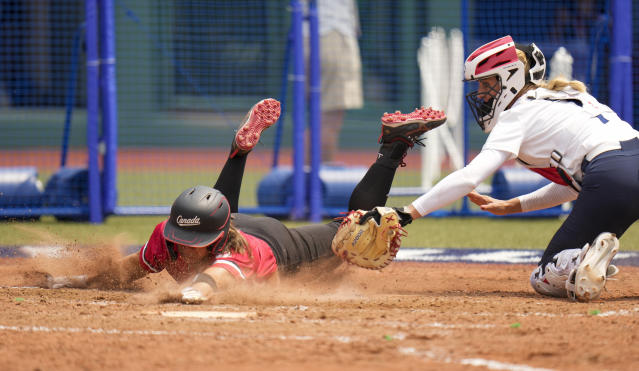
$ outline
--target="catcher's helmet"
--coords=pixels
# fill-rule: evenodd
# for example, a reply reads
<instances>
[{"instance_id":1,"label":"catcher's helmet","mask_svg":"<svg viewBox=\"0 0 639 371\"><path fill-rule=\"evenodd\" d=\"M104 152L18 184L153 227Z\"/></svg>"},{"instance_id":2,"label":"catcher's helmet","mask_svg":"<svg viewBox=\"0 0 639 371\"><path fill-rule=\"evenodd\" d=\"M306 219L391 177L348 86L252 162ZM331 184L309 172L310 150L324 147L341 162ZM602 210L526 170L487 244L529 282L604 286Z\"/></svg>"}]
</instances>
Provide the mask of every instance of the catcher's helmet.
<instances>
[{"instance_id":1,"label":"catcher's helmet","mask_svg":"<svg viewBox=\"0 0 639 371\"><path fill-rule=\"evenodd\" d=\"M173 203L169 219L166 224L163 232L165 239L171 242L191 247L201 248L210 246L216 250L224 246L228 237L231 215L229 203L224 195L214 188L198 185L183 192Z\"/></svg>"},{"instance_id":2,"label":"catcher's helmet","mask_svg":"<svg viewBox=\"0 0 639 371\"><path fill-rule=\"evenodd\" d=\"M543 81L545 77L546 65L545 57L539 48L533 43L528 45L516 43L515 44L516 49L523 51L529 64L529 68L528 72L525 76L526 82L531 82L538 85Z\"/></svg>"},{"instance_id":3,"label":"catcher's helmet","mask_svg":"<svg viewBox=\"0 0 639 371\"><path fill-rule=\"evenodd\" d=\"M469 93L466 97L468 103L479 126L486 132L490 132L496 123L498 117L513 100L527 82L538 84L543 80L546 65L544 56L535 44L516 46L511 36L506 36L481 46L476 50L465 60L465 81L475 81L494 76L498 82L487 92L481 92L476 91ZM520 49L525 53L530 64L530 70L525 72L525 64L518 59L516 49Z\"/></svg>"}]
</instances>

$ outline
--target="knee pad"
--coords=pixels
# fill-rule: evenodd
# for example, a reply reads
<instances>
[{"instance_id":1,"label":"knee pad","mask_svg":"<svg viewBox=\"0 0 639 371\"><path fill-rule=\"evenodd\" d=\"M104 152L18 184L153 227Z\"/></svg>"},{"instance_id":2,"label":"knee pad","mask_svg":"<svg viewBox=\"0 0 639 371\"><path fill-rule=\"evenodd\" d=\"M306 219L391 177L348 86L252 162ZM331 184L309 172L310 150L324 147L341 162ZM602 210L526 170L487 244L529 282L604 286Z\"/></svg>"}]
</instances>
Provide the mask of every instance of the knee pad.
<instances>
[{"instance_id":1,"label":"knee pad","mask_svg":"<svg viewBox=\"0 0 639 371\"><path fill-rule=\"evenodd\" d=\"M538 266L532 273L530 277L530 283L534 290L542 295L558 297L567 297L566 283L572 270L579 265L581 249L568 249L560 252L554 256L552 261L547 264L542 272L542 266Z\"/></svg>"}]
</instances>

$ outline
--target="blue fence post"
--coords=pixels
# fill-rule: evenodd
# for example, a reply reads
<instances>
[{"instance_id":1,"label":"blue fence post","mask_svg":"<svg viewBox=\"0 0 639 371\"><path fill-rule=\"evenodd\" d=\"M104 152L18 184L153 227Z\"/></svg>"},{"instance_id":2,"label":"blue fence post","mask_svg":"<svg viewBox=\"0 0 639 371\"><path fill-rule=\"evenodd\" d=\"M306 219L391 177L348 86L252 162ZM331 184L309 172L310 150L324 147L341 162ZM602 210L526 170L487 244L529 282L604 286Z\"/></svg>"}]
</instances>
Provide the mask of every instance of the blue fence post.
<instances>
[{"instance_id":1,"label":"blue fence post","mask_svg":"<svg viewBox=\"0 0 639 371\"><path fill-rule=\"evenodd\" d=\"M86 0L85 5L86 27L86 39L87 87L87 136L88 158L88 185L89 207L89 221L92 223L101 223L103 218L101 195L98 141L99 109L99 67L98 44L98 0Z\"/></svg>"},{"instance_id":2,"label":"blue fence post","mask_svg":"<svg viewBox=\"0 0 639 371\"><path fill-rule=\"evenodd\" d=\"M117 102L115 63L115 30L112 0L100 0L100 55L101 59L100 68L100 94L102 113L103 140L105 145L105 151L103 159L103 172L102 176L103 196L103 214L112 214L116 205L117 195Z\"/></svg>"},{"instance_id":3,"label":"blue fence post","mask_svg":"<svg viewBox=\"0 0 639 371\"><path fill-rule=\"evenodd\" d=\"M287 104L288 77L289 71L289 63L293 39L293 29L290 25L285 49L282 76L282 82L280 96L281 109L280 116L276 129L276 133L274 141L272 168L275 168L279 166L279 156L281 148L281 144L284 127Z\"/></svg>"},{"instance_id":4,"label":"blue fence post","mask_svg":"<svg viewBox=\"0 0 639 371\"><path fill-rule=\"evenodd\" d=\"M305 90L306 86L304 59L304 46L302 26L303 24L303 9L300 1L291 0L292 15L293 35L293 117L293 205L290 217L294 220L298 220L303 218L305 213L306 195L306 180L304 167L305 149L304 143L305 119L305 115L306 111L305 106L306 95Z\"/></svg>"},{"instance_id":5,"label":"blue fence post","mask_svg":"<svg viewBox=\"0 0 639 371\"><path fill-rule=\"evenodd\" d=\"M468 41L470 33L469 24L469 0L461 0L461 28L463 39L464 59L468 52ZM470 155L470 131L468 119L468 111L469 109L467 104L463 104L463 114L462 116L464 143L463 153L464 165L468 164ZM469 201L467 197L463 197L460 213L466 215L470 214ZM463 91L464 97L467 93L467 84L463 84Z\"/></svg>"},{"instance_id":6,"label":"blue fence post","mask_svg":"<svg viewBox=\"0 0 639 371\"><path fill-rule=\"evenodd\" d=\"M317 222L321 221L322 215L322 194L320 177L321 155L321 110L320 55L319 28L316 1L310 1L309 14L310 46L310 83L309 112L311 161L309 195L310 221Z\"/></svg>"},{"instance_id":7,"label":"blue fence post","mask_svg":"<svg viewBox=\"0 0 639 371\"><path fill-rule=\"evenodd\" d=\"M60 167L65 167L66 165L68 154L68 147L70 134L72 115L75 103L75 89L80 51L82 35L85 27L83 22L77 29L74 34L70 65L70 71L68 81L65 103L65 117L63 133Z\"/></svg>"},{"instance_id":8,"label":"blue fence post","mask_svg":"<svg viewBox=\"0 0 639 371\"><path fill-rule=\"evenodd\" d=\"M611 6L612 22L612 26L610 52L610 77L609 81L610 103L610 107L624 120L633 125L633 93L632 70L632 33L633 29L632 20L632 0L612 0Z\"/></svg>"}]
</instances>

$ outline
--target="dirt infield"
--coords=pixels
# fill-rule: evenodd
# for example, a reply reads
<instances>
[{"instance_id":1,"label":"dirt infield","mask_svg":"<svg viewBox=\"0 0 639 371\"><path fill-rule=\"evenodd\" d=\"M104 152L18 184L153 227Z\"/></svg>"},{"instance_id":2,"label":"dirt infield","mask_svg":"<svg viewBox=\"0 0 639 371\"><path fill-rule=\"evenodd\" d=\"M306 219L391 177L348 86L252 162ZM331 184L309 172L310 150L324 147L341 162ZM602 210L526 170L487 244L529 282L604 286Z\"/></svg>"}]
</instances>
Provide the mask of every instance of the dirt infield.
<instances>
[{"instance_id":1,"label":"dirt infield","mask_svg":"<svg viewBox=\"0 0 639 371\"><path fill-rule=\"evenodd\" d=\"M601 301L590 303L573 303L563 299L544 298L534 293L527 282L532 265L507 265L395 262L379 273L343 265L330 272L318 273L319 269L301 271L294 280L285 280L278 288L259 286L245 287L232 294L222 294L211 303L196 306L177 303L177 285L163 273L140 280L134 286L116 290L92 289L50 289L15 287L37 284L38 275L32 273L44 268L32 259L9 258L0 260L0 310L0 370L25 370L165 369L180 370L392 370L530 370L545 369L568 370L633 370L639 368L639 268L623 266L617 281L610 281Z\"/></svg>"}]
</instances>

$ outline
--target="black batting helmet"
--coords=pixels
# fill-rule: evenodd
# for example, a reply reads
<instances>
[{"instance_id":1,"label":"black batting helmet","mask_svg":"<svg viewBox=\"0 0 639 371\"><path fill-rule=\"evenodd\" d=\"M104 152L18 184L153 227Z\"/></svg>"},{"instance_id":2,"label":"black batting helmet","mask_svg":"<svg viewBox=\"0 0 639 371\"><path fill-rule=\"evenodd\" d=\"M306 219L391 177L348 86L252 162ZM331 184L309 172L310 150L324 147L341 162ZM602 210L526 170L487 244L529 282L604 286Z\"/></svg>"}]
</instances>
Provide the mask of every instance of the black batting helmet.
<instances>
[{"instance_id":1,"label":"black batting helmet","mask_svg":"<svg viewBox=\"0 0 639 371\"><path fill-rule=\"evenodd\" d=\"M177 244L199 248L213 245L216 250L224 246L228 237L228 231L230 226L231 214L229 203L224 195L216 189L206 186L198 185L183 192L173 203L169 219L164 227L164 236L166 240Z\"/></svg>"}]
</instances>

